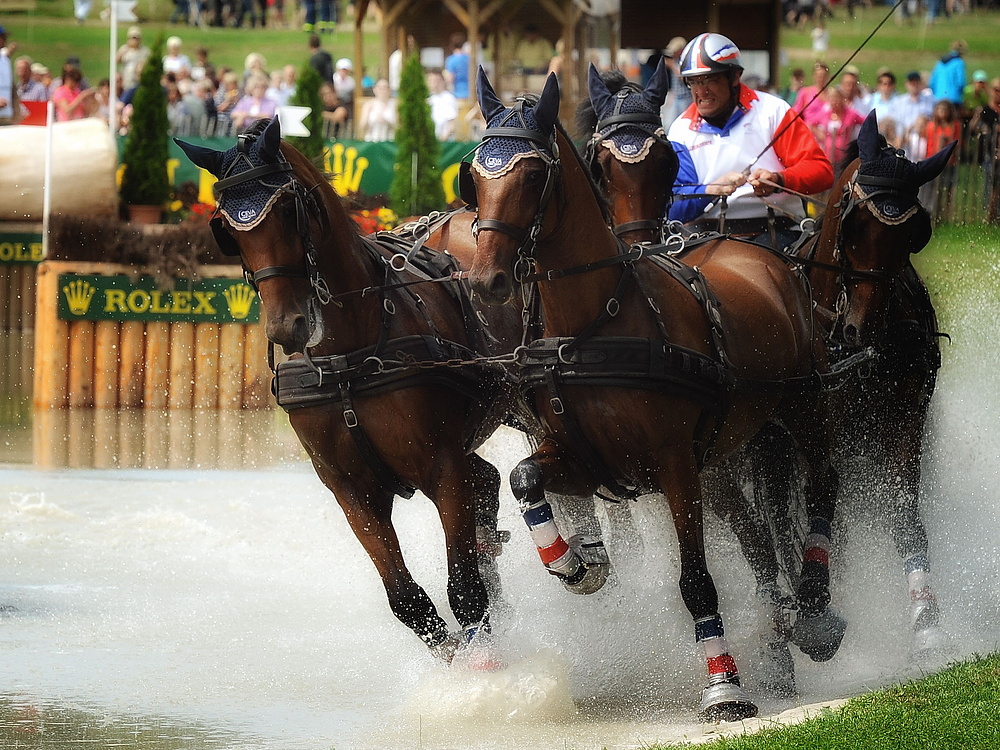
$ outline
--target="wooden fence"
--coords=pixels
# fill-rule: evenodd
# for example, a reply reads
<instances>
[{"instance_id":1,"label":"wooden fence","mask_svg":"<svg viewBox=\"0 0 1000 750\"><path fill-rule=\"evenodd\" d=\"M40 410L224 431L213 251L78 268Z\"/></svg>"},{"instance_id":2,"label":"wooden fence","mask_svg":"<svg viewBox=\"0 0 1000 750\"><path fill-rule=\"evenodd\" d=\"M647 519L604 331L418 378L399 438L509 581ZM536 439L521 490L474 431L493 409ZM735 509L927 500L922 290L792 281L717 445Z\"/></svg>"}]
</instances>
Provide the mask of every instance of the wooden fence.
<instances>
[{"instance_id":1,"label":"wooden fence","mask_svg":"<svg viewBox=\"0 0 1000 750\"><path fill-rule=\"evenodd\" d=\"M67 320L57 317L60 274L136 275L135 267L98 263L46 261L38 265L34 357L34 406L45 409L70 407L180 409L256 409L270 406L270 374L267 364L267 345L262 324ZM203 278L244 278L239 267L204 267L200 273Z\"/></svg>"}]
</instances>

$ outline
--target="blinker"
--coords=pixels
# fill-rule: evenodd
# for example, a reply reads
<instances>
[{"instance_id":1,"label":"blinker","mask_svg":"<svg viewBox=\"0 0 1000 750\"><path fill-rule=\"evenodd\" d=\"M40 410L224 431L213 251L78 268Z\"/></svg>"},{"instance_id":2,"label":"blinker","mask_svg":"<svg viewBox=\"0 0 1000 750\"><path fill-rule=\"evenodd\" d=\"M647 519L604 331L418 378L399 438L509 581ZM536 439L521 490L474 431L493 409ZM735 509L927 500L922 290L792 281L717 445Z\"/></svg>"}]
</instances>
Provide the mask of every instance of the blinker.
<instances>
[{"instance_id":1,"label":"blinker","mask_svg":"<svg viewBox=\"0 0 1000 750\"><path fill-rule=\"evenodd\" d=\"M214 238L222 254L228 256L239 256L240 252L239 247L235 240L226 229L222 218L216 215L209 223Z\"/></svg>"},{"instance_id":2,"label":"blinker","mask_svg":"<svg viewBox=\"0 0 1000 750\"><path fill-rule=\"evenodd\" d=\"M478 208L478 199L473 175L471 162L465 161L460 163L459 176L459 194L462 199L470 208L474 209Z\"/></svg>"}]
</instances>

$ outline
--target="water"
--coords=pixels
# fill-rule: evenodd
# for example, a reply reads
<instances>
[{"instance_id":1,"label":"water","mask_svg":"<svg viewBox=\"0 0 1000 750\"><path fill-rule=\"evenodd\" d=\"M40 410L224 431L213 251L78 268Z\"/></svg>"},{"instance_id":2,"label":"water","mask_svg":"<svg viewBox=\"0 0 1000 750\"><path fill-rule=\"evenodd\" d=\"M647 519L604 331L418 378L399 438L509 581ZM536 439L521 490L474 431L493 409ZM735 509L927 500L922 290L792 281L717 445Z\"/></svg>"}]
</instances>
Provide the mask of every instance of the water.
<instances>
[{"instance_id":1,"label":"water","mask_svg":"<svg viewBox=\"0 0 1000 750\"><path fill-rule=\"evenodd\" d=\"M0 470L0 744L4 748L120 747L147 750L211 749L316 750L355 748L621 748L705 734L694 718L704 669L675 583L678 575L675 537L646 498L633 506L643 545L611 544L619 583L589 598L573 597L542 571L504 483L500 524L514 533L499 562L513 610L502 623L510 670L488 675L446 670L432 662L421 643L390 614L378 576L331 496L316 478L280 413L230 415L65 413L36 416L30 432L7 430L0 437L9 458ZM952 333L934 402L922 495L936 586L956 658L1000 647L1000 582L997 578L1000 352L985 343L997 340L999 271L990 265L970 293L954 298L942 327ZM760 700L763 715L852 694L921 674L909 655L907 594L901 566L879 520L861 496L850 499L852 521L835 560L834 598L852 623L839 654L825 665L797 657L800 696L796 701ZM728 530L712 520L707 541L734 652L748 676L755 643L751 577ZM398 502L394 516L408 564L442 611L446 610L443 539L432 505L419 496ZM505 475L527 449L519 435L505 431L488 444L486 454Z\"/></svg>"}]
</instances>

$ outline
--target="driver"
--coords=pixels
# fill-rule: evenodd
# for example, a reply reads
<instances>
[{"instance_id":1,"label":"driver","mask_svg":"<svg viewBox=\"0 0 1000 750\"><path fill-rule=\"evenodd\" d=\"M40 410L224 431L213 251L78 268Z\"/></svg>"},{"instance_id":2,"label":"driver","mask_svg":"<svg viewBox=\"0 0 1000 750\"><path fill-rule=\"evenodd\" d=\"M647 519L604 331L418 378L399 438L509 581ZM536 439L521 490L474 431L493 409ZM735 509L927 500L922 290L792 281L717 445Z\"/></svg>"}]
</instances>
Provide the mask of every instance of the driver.
<instances>
[{"instance_id":1,"label":"driver","mask_svg":"<svg viewBox=\"0 0 1000 750\"><path fill-rule=\"evenodd\" d=\"M795 239L793 228L805 215L802 199L773 187L768 181L806 195L828 190L833 184L833 167L809 129L782 98L750 89L742 83L741 51L726 37L716 33L702 33L687 44L680 58L680 75L691 91L693 102L669 127L668 138L672 141L680 163L668 219L684 222L699 232L720 229L719 215L725 210L725 232L750 237L784 249Z\"/></svg>"}]
</instances>

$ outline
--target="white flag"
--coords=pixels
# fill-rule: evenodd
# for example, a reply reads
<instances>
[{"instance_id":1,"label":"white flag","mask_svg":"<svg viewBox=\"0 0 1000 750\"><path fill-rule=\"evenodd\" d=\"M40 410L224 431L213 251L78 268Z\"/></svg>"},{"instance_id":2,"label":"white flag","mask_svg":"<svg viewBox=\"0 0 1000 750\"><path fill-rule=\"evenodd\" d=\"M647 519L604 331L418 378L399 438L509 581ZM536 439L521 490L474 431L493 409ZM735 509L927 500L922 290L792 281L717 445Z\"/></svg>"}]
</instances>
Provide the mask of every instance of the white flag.
<instances>
[{"instance_id":1,"label":"white flag","mask_svg":"<svg viewBox=\"0 0 1000 750\"><path fill-rule=\"evenodd\" d=\"M310 136L310 132L303 122L304 118L311 113L311 107L295 106L288 105L279 107L277 113L280 123L281 132L282 136L306 137Z\"/></svg>"}]
</instances>

